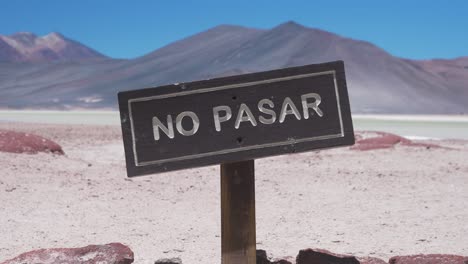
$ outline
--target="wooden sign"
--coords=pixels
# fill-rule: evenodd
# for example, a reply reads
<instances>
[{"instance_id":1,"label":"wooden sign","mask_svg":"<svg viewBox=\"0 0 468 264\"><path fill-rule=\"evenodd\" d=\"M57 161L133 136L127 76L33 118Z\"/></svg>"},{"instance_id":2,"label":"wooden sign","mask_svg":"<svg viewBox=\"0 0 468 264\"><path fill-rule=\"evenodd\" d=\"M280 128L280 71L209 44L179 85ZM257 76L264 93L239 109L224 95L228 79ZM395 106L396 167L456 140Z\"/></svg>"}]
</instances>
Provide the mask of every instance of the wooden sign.
<instances>
[{"instance_id":1,"label":"wooden sign","mask_svg":"<svg viewBox=\"0 0 468 264\"><path fill-rule=\"evenodd\" d=\"M338 61L328 63L289 68L171 85L119 93L119 103L128 177L201 166L246 160L288 153L293 153L325 148L355 144L343 62Z\"/></svg>"}]
</instances>

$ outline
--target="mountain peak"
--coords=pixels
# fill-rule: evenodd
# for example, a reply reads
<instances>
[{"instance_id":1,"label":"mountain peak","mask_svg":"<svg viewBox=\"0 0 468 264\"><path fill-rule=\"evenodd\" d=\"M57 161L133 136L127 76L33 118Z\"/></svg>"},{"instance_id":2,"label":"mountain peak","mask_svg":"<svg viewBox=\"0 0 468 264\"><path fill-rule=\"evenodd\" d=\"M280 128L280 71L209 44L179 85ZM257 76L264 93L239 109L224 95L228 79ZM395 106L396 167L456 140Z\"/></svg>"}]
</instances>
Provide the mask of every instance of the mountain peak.
<instances>
[{"instance_id":1,"label":"mountain peak","mask_svg":"<svg viewBox=\"0 0 468 264\"><path fill-rule=\"evenodd\" d=\"M64 40L66 38L63 35L57 32L52 32L42 37L43 38L53 38L60 39Z\"/></svg>"},{"instance_id":2,"label":"mountain peak","mask_svg":"<svg viewBox=\"0 0 468 264\"><path fill-rule=\"evenodd\" d=\"M49 43L46 45L54 45L61 44L66 45L67 40L66 39L62 34L55 32L53 32L41 37L40 36L40 40L46 43Z\"/></svg>"},{"instance_id":3,"label":"mountain peak","mask_svg":"<svg viewBox=\"0 0 468 264\"><path fill-rule=\"evenodd\" d=\"M291 20L283 23L282 23L275 27L275 28L290 29L306 29L306 27L294 21Z\"/></svg>"},{"instance_id":4,"label":"mountain peak","mask_svg":"<svg viewBox=\"0 0 468 264\"><path fill-rule=\"evenodd\" d=\"M285 25L296 26L303 27L302 25L298 23L293 20L288 20L290 21L287 21L281 24Z\"/></svg>"},{"instance_id":5,"label":"mountain peak","mask_svg":"<svg viewBox=\"0 0 468 264\"><path fill-rule=\"evenodd\" d=\"M0 107L41 107L50 108L115 107L115 95L117 91L134 87L152 87L164 84L202 79L338 60L345 61L349 94L354 113L425 114L445 114L468 113L468 58L463 57L448 61L421 62L398 58L367 42L342 37L328 31L301 25L293 21L288 21L270 29L262 30L226 25L220 26L177 41L141 57L127 61L115 60L98 61L94 59L105 57L81 44L56 32L36 39L33 47L15 48L9 44L16 41L10 37L0 37L0 60L8 62L37 62L90 60L85 63L64 63L57 67L43 67L35 65L12 65L0 62L0 73L4 73L0 82ZM17 37L27 37L33 34L18 33ZM64 40L53 43L53 39Z\"/></svg>"},{"instance_id":6,"label":"mountain peak","mask_svg":"<svg viewBox=\"0 0 468 264\"><path fill-rule=\"evenodd\" d=\"M9 62L44 62L57 61L99 59L106 58L105 56L75 41L69 39L57 32L52 32L46 35L39 37L33 33L29 32L19 32L8 36L4 36L0 35L0 38L6 46L0 54L0 61Z\"/></svg>"}]
</instances>

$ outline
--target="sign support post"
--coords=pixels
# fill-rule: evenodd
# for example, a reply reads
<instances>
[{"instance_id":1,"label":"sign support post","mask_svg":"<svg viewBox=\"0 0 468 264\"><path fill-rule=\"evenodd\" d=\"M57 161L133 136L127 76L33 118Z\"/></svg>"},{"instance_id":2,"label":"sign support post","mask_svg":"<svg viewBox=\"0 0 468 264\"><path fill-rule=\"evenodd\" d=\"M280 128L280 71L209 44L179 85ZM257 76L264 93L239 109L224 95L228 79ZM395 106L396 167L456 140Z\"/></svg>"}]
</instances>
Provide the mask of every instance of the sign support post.
<instances>
[{"instance_id":1,"label":"sign support post","mask_svg":"<svg viewBox=\"0 0 468 264\"><path fill-rule=\"evenodd\" d=\"M221 164L221 216L222 264L256 264L255 182L254 159L327 148L353 145L355 141L343 61L337 61L320 64L310 65L183 83L178 83L157 87L118 93L127 172L130 177L217 164Z\"/></svg>"},{"instance_id":2,"label":"sign support post","mask_svg":"<svg viewBox=\"0 0 468 264\"><path fill-rule=\"evenodd\" d=\"M222 264L256 264L256 236L255 213L255 183L254 160L248 160L239 162L227 163L221 163L221 219L222 260Z\"/></svg>"}]
</instances>

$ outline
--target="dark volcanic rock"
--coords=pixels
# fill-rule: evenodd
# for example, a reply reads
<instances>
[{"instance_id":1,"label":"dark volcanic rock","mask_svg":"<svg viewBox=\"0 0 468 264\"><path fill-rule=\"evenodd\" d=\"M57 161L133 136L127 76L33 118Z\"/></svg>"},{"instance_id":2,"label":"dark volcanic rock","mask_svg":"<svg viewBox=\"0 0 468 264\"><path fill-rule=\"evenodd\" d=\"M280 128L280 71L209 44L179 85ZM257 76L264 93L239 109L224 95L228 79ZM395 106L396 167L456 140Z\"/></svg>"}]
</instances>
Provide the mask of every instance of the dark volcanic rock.
<instances>
[{"instance_id":1,"label":"dark volcanic rock","mask_svg":"<svg viewBox=\"0 0 468 264\"><path fill-rule=\"evenodd\" d=\"M256 263L259 264L269 264L271 263L268 258L267 255L266 251L261 249L257 249L256 252Z\"/></svg>"},{"instance_id":2,"label":"dark volcanic rock","mask_svg":"<svg viewBox=\"0 0 468 264\"><path fill-rule=\"evenodd\" d=\"M326 250L316 249L303 249L305 250L300 250L298 255L296 259L296 264L361 264L354 256L343 255L332 253Z\"/></svg>"},{"instance_id":3,"label":"dark volcanic rock","mask_svg":"<svg viewBox=\"0 0 468 264\"><path fill-rule=\"evenodd\" d=\"M267 256L267 254L265 250L259 249L260 250L256 250L256 264L292 264L291 262L285 259L275 259L274 261L270 261Z\"/></svg>"},{"instance_id":4,"label":"dark volcanic rock","mask_svg":"<svg viewBox=\"0 0 468 264\"><path fill-rule=\"evenodd\" d=\"M390 264L468 264L468 257L466 256L449 255L433 254L427 255L420 255L402 256L398 256L392 257L389 261Z\"/></svg>"},{"instance_id":5,"label":"dark volcanic rock","mask_svg":"<svg viewBox=\"0 0 468 264\"><path fill-rule=\"evenodd\" d=\"M169 259L161 259L157 260L154 264L182 264L182 262L180 258L171 258Z\"/></svg>"},{"instance_id":6,"label":"dark volcanic rock","mask_svg":"<svg viewBox=\"0 0 468 264\"><path fill-rule=\"evenodd\" d=\"M35 154L39 152L43 152L59 154L64 154L64 153L60 145L52 141L39 136L27 133L19 132L12 131L0 130L0 152L22 153Z\"/></svg>"},{"instance_id":7,"label":"dark volcanic rock","mask_svg":"<svg viewBox=\"0 0 468 264\"><path fill-rule=\"evenodd\" d=\"M1 264L64 264L62 263L76 264L80 263L87 264L129 264L134 262L134 255L130 248L120 243L110 243L112 244L100 245L91 245L80 248L66 248L42 249L31 251L20 255L12 259L0 263Z\"/></svg>"}]
</instances>

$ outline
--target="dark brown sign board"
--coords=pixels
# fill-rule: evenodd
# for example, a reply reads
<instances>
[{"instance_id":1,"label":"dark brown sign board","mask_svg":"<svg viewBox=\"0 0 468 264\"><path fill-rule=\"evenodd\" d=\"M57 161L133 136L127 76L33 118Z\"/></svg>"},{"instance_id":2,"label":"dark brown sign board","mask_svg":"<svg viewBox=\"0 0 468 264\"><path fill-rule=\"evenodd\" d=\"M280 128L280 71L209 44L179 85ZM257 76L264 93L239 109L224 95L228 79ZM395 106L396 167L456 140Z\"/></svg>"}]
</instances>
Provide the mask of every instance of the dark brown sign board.
<instances>
[{"instance_id":1,"label":"dark brown sign board","mask_svg":"<svg viewBox=\"0 0 468 264\"><path fill-rule=\"evenodd\" d=\"M293 153L354 144L354 135L343 61L311 65L198 81L168 85L152 88L122 92L118 94L127 169L128 177L195 167L253 159L289 153Z\"/></svg>"}]
</instances>

